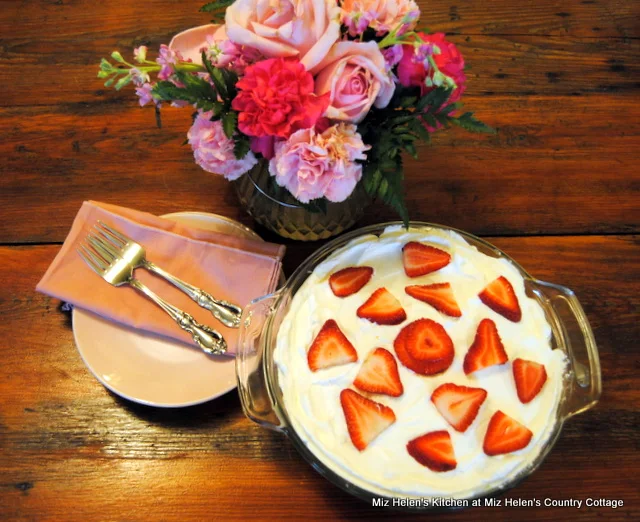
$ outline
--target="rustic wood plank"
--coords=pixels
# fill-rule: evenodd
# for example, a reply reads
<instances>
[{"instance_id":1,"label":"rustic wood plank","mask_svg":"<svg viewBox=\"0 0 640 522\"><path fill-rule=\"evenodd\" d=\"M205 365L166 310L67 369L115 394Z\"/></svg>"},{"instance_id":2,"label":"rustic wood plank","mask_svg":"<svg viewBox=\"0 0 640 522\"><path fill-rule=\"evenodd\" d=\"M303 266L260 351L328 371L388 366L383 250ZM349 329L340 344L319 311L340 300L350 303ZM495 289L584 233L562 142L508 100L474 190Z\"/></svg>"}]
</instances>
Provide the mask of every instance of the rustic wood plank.
<instances>
[{"instance_id":1,"label":"rustic wood plank","mask_svg":"<svg viewBox=\"0 0 640 522\"><path fill-rule=\"evenodd\" d=\"M640 145L640 109L634 96L612 95L603 98L595 96L571 97L471 97L467 103L483 120L499 129L497 136L476 135L455 129L435 135L433 148L421 147L419 161L408 159L406 165L408 204L413 219L440 222L482 234L613 233L638 231L639 221L637 151ZM64 106L0 109L0 153L4 159L0 167L1 242L62 241L83 199L103 200L158 213L185 210L214 211L250 224L250 220L238 206L232 187L220 177L206 173L194 164L189 146L181 146L190 122L190 110L167 109L163 112L164 128L157 130L152 108L141 109L130 102L125 105L92 106L76 110ZM396 218L393 211L383 208L367 214L363 224Z\"/></svg>"},{"instance_id":2,"label":"rustic wood plank","mask_svg":"<svg viewBox=\"0 0 640 522\"><path fill-rule=\"evenodd\" d=\"M57 251L57 246L0 247L0 357L4 363L0 386L0 517L10 520L53 519L78 520L109 519L143 520L187 518L204 519L223 516L226 521L268 517L280 520L344 520L395 519L399 515L370 508L332 486L307 466L282 436L259 428L243 417L235 391L221 399L193 408L166 410L143 407L118 398L104 390L83 366L74 348L68 317L57 309L57 302L34 292L35 284ZM499 520L550 518L554 520L638 518L640 494L632 478L638 469L637 426L640 421L640 393L637 384L638 295L637 290L640 237L636 236L487 238L521 262L535 276L571 287L577 293L591 322L599 346L605 387L601 402L594 410L569 420L554 451L536 473L502 498L534 499L599 498L622 499L626 505L615 511L599 508L541 510L484 508L472 513L475 517ZM289 274L316 245L291 245L286 258L286 269ZM438 516L445 520L460 520L470 515L464 512ZM598 452L592 441L598 440Z\"/></svg>"},{"instance_id":3,"label":"rustic wood plank","mask_svg":"<svg viewBox=\"0 0 640 522\"><path fill-rule=\"evenodd\" d=\"M555 36L636 38L640 36L640 29L637 22L640 10L636 2L615 2L603 0L541 0L527 6L524 14L522 5L506 0L494 0L488 3L479 3L473 0L444 0L437 3L417 0L422 12L422 23L435 31L466 34L522 34ZM9 31L3 34L3 40L36 46L36 42L53 42L68 46L72 50L70 36L78 36L78 43L86 44L92 40L122 35L142 41L149 41L160 37L167 38L184 28L209 22L208 14L198 13L198 2L179 8L170 0L152 0L143 4L127 3L110 0L97 3L86 0L75 0L70 2L39 2L34 8L26 9L21 2L6 2L0 14L0 24ZM62 30L42 32L42 27L57 27Z\"/></svg>"},{"instance_id":4,"label":"rustic wood plank","mask_svg":"<svg viewBox=\"0 0 640 522\"><path fill-rule=\"evenodd\" d=\"M459 47L469 65L469 94L532 94L547 95L619 92L637 92L640 67L636 58L640 49L640 39L605 39L509 34L503 35L458 35L451 38ZM135 96L131 87L119 92L103 87L103 82L96 78L100 59L108 56L116 48L129 58L134 45L141 44L135 35L106 37L79 42L70 34L66 45L58 44L51 46L37 39L35 44L5 40L0 47L0 78L5 78L0 107L60 104L78 108L79 103L117 103L128 102ZM160 43L167 43L170 37L153 37L151 49L155 51ZM54 66L55 81L42 70ZM36 93L36 96L24 96L28 92Z\"/></svg>"}]
</instances>

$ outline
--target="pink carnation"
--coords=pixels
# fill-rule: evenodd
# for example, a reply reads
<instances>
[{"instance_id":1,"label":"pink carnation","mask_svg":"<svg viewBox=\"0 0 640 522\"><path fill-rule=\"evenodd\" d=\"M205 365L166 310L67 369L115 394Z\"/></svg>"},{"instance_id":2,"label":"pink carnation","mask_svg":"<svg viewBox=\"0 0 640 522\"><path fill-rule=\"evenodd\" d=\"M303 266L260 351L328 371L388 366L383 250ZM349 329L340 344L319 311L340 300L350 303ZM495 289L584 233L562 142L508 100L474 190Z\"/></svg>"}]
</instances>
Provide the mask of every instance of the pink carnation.
<instances>
[{"instance_id":1,"label":"pink carnation","mask_svg":"<svg viewBox=\"0 0 640 522\"><path fill-rule=\"evenodd\" d=\"M220 121L210 121L211 112L203 112L197 116L187 135L189 143L192 147L196 163L205 171L222 175L229 180L235 180L250 169L257 163L257 159L252 152L248 152L244 158L237 160L234 154L234 141L226 136Z\"/></svg>"},{"instance_id":2,"label":"pink carnation","mask_svg":"<svg viewBox=\"0 0 640 522\"><path fill-rule=\"evenodd\" d=\"M246 68L244 77L237 82L238 94L232 103L233 109L239 112L238 127L246 135L260 137L271 136L286 138L298 130L312 127L325 111L329 103L329 95L317 96L314 92L314 78L297 59L275 58L261 61Z\"/></svg>"},{"instance_id":3,"label":"pink carnation","mask_svg":"<svg viewBox=\"0 0 640 522\"><path fill-rule=\"evenodd\" d=\"M357 162L366 160L365 152L371 148L364 143L354 124L339 123L320 133L313 129L304 129L296 132L286 141L275 143L275 157L270 161L269 168L278 185L286 187L300 202L307 203L314 199L325 197L331 202L342 202L351 194L362 175L362 164Z\"/></svg>"}]
</instances>

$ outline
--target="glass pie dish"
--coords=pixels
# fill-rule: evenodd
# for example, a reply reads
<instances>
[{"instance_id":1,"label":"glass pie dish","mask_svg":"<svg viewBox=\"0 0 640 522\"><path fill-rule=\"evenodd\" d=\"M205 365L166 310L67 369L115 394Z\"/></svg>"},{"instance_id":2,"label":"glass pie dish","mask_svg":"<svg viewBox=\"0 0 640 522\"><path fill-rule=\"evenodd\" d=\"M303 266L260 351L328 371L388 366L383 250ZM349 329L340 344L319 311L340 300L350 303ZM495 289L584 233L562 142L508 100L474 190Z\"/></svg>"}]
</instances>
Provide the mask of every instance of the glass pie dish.
<instances>
[{"instance_id":1,"label":"glass pie dish","mask_svg":"<svg viewBox=\"0 0 640 522\"><path fill-rule=\"evenodd\" d=\"M354 483L332 468L314 453L292 425L278 379L278 368L273 358L279 329L290 308L293 297L317 266L350 242L363 236L381 235L387 227L401 225L397 222L369 226L341 236L318 250L302 263L281 289L274 293L257 299L245 308L243 316L237 352L236 365L239 392L244 413L252 420L266 428L278 431L287 436L306 461L331 482L357 497L370 503L389 499L388 506L394 506L393 500L399 497L390 489L382 496L379 488L374 492ZM483 240L465 232L435 224L411 222L411 229L451 232L458 234L470 245L487 256L509 261L523 278L526 294L540 305L551 328L551 348L563 351L568 361L568 368L563 377L562 390L556 414L548 436L535 459L501 483L464 498L469 501L478 498L494 496L512 487L537 469L551 450L559 436L564 422L574 415L587 410L595 405L601 395L601 376L598 352L590 326L580 304L571 289L534 279L516 262L500 250ZM428 503L401 504L412 510L433 509Z\"/></svg>"}]
</instances>

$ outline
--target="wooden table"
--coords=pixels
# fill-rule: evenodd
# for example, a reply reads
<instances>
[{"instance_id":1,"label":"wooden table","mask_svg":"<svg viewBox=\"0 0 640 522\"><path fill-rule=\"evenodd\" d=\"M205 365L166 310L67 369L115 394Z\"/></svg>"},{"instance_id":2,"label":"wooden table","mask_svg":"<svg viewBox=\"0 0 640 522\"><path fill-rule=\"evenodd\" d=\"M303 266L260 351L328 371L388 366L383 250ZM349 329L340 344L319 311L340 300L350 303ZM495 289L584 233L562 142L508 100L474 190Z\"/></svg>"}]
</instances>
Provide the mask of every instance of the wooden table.
<instances>
[{"instance_id":1,"label":"wooden table","mask_svg":"<svg viewBox=\"0 0 640 522\"><path fill-rule=\"evenodd\" d=\"M4 1L0 10L0 216L0 518L9 520L336 519L400 518L398 514L370 507L326 482L300 458L285 438L254 425L243 416L236 393L197 407L169 411L140 406L108 393L88 372L75 349L69 316L61 311L59 302L34 292L35 285L58 250L82 201L95 198L160 214L187 209L219 213L252 225L225 180L198 169L183 142L191 111L165 110L163 129L156 129L153 111L139 109L131 91L117 93L107 89L95 77L99 59L117 47L123 51L144 43L154 48L182 29L207 22L196 1L187 6L165 0L142 2L70 0L48 1ZM576 291L593 326L601 356L604 392L597 408L571 420L543 467L502 499L616 499L625 502L622 508L492 508L442 515L440 519L640 519L639 448L638 268L640 121L639 97L640 3L632 1L539 0L535 2L447 0L423 4L423 21L431 28L446 31L461 49L471 67L466 103L479 117L500 130L496 136L478 136L455 130L435 135L433 148L422 147L420 161L407 162L407 194L412 218L449 224L489 238L540 278L566 285ZM290 243L284 265L288 274L319 245ZM395 218L391 211L375 206L362 224Z\"/></svg>"}]
</instances>

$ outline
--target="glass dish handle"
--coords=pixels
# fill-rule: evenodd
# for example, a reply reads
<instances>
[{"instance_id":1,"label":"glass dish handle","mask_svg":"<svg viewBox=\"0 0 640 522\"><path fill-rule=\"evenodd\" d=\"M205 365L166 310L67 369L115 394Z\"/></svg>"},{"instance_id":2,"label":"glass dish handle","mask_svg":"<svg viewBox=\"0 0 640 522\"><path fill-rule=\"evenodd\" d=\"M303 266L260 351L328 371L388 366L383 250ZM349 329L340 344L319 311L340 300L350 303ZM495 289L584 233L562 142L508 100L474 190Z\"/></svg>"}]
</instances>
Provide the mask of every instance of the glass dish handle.
<instances>
[{"instance_id":1,"label":"glass dish handle","mask_svg":"<svg viewBox=\"0 0 640 522\"><path fill-rule=\"evenodd\" d=\"M587 410L594 406L600 398L602 386L599 356L592 330L582 307L572 290L562 286L536 280L532 281L535 291L552 310L551 319L559 341L563 343L563 347L569 359L572 372L570 378L565 402L561 407L565 419Z\"/></svg>"},{"instance_id":2,"label":"glass dish handle","mask_svg":"<svg viewBox=\"0 0 640 522\"><path fill-rule=\"evenodd\" d=\"M236 370L239 393L243 410L247 417L264 427L278 431L282 431L284 426L277 415L270 397L263 362L264 353L267 348L265 326L273 311L273 306L278 300L281 292L275 292L252 301L244 308L240 324L238 347L238 351L236 355Z\"/></svg>"}]
</instances>

